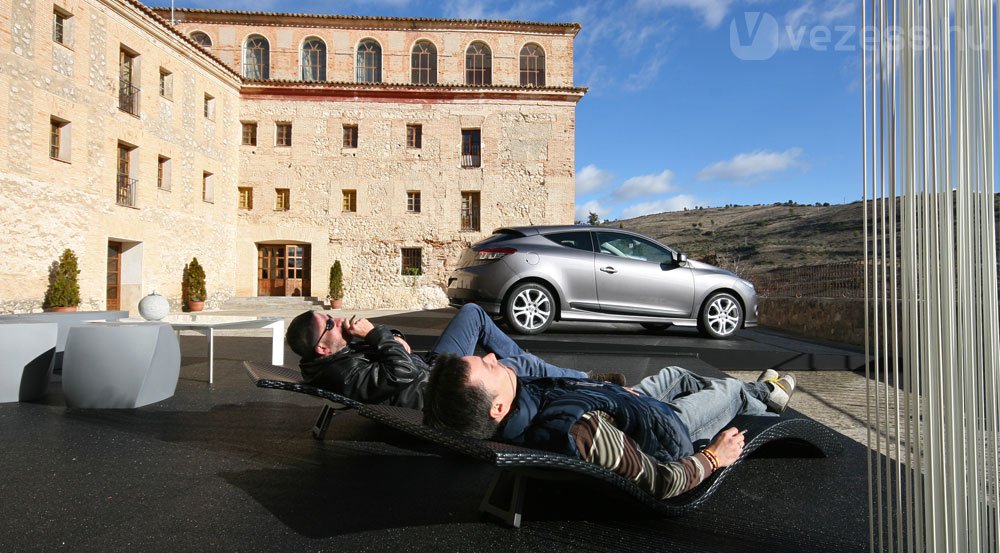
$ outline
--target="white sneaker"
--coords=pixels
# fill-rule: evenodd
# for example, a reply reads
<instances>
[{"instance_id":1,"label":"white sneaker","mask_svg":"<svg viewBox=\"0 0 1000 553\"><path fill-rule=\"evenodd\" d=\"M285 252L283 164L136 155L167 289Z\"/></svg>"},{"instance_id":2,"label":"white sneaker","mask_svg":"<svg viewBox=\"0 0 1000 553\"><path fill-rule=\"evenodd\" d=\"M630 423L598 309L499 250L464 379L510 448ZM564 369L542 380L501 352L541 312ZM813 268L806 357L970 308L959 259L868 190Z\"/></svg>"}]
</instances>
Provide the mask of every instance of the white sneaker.
<instances>
[{"instance_id":1,"label":"white sneaker","mask_svg":"<svg viewBox=\"0 0 1000 553\"><path fill-rule=\"evenodd\" d=\"M794 376L787 374L779 378L771 378L764 380L772 389L765 404L774 412L781 413L785 410L795 389L796 384Z\"/></svg>"},{"instance_id":2,"label":"white sneaker","mask_svg":"<svg viewBox=\"0 0 1000 553\"><path fill-rule=\"evenodd\" d=\"M759 374L761 375L757 378L757 382L764 382L776 380L779 378L779 373L775 370L770 368Z\"/></svg>"}]
</instances>

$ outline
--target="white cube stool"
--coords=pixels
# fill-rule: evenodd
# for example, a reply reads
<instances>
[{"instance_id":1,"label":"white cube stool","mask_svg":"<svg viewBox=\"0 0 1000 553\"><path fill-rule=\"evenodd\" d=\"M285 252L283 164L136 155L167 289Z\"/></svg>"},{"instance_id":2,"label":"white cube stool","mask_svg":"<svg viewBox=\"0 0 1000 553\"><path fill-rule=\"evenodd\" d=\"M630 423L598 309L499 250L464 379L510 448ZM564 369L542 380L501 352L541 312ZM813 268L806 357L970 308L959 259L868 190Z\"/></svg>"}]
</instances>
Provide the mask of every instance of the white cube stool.
<instances>
[{"instance_id":1,"label":"white cube stool","mask_svg":"<svg viewBox=\"0 0 1000 553\"><path fill-rule=\"evenodd\" d=\"M68 406L78 408L135 408L166 399L174 395L179 376L180 352L178 340L170 325L162 323L91 323L70 328L63 360L63 392Z\"/></svg>"},{"instance_id":2,"label":"white cube stool","mask_svg":"<svg viewBox=\"0 0 1000 553\"><path fill-rule=\"evenodd\" d=\"M58 329L56 323L29 322L20 323L2 322L0 326L0 402L31 401L44 395L51 379L56 348Z\"/></svg>"}]
</instances>

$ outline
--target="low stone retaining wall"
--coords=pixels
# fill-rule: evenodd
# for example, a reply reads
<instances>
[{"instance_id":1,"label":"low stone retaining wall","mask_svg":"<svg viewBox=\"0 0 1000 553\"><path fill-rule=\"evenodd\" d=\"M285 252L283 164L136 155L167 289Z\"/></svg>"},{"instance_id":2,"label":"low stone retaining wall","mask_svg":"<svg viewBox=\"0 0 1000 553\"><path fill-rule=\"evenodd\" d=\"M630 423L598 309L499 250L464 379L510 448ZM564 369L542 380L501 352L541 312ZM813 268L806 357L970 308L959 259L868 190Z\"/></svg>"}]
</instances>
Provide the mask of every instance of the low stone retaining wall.
<instances>
[{"instance_id":1,"label":"low stone retaining wall","mask_svg":"<svg viewBox=\"0 0 1000 553\"><path fill-rule=\"evenodd\" d=\"M801 336L855 345L863 347L865 335L864 320L865 300L858 298L806 298L784 297L760 297L759 320L760 325Z\"/></svg>"}]
</instances>

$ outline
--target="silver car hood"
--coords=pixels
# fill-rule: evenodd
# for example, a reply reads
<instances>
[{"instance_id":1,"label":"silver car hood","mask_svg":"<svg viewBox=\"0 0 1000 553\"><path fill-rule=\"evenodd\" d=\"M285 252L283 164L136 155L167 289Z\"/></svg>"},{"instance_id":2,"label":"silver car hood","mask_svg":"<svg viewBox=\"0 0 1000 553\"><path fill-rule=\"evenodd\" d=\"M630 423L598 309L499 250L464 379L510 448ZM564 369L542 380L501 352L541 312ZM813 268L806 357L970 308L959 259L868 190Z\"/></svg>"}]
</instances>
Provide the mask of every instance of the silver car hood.
<instances>
[{"instance_id":1,"label":"silver car hood","mask_svg":"<svg viewBox=\"0 0 1000 553\"><path fill-rule=\"evenodd\" d=\"M687 259L687 267L708 273L714 273L725 276L738 277L735 273L706 263L690 259Z\"/></svg>"}]
</instances>

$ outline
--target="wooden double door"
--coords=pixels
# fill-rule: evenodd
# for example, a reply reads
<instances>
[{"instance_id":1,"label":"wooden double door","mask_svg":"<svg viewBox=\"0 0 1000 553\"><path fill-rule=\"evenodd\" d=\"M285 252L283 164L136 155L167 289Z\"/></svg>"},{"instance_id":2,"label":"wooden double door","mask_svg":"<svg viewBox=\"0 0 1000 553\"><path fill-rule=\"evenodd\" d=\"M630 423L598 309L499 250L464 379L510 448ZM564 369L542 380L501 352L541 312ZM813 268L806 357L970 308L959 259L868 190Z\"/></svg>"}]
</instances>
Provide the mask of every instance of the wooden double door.
<instances>
[{"instance_id":1,"label":"wooden double door","mask_svg":"<svg viewBox=\"0 0 1000 553\"><path fill-rule=\"evenodd\" d=\"M299 244L258 244L258 296L311 296L310 273L310 246Z\"/></svg>"}]
</instances>

